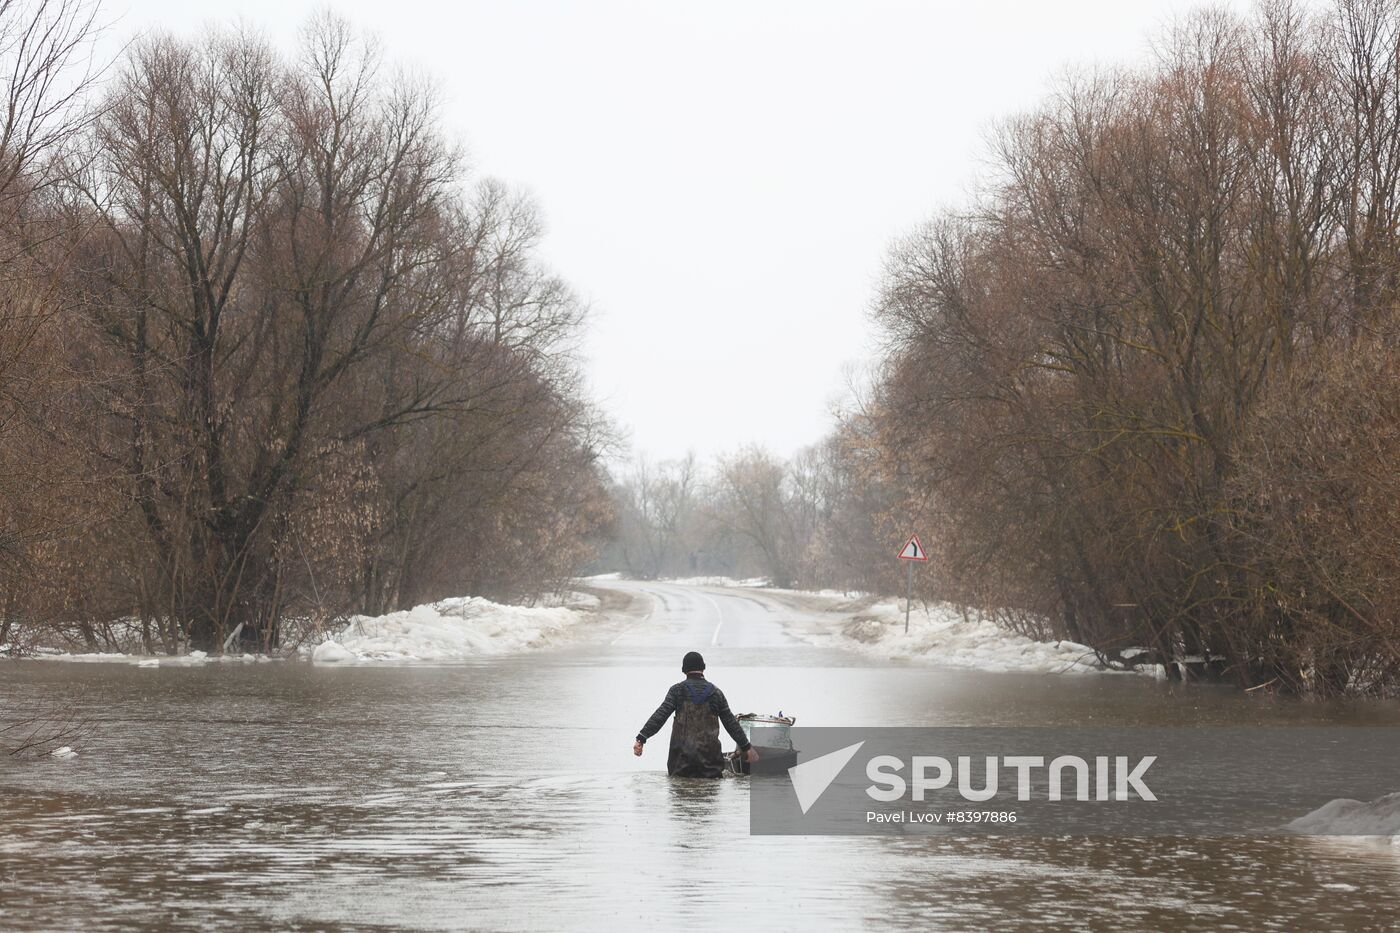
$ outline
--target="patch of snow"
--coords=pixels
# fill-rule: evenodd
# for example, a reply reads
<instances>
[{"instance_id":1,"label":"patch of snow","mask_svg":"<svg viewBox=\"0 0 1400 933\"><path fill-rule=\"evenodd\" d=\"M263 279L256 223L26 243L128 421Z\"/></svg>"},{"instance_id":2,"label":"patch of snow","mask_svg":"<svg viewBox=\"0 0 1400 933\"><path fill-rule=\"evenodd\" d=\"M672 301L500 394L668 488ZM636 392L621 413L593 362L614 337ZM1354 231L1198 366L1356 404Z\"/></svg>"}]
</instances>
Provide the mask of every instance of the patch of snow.
<instances>
[{"instance_id":1,"label":"patch of snow","mask_svg":"<svg viewBox=\"0 0 1400 933\"><path fill-rule=\"evenodd\" d=\"M211 663L245 663L283 660L275 656L250 654L211 656L205 652L196 650L182 655L150 655L113 652L69 653L53 649L38 649L32 657L38 660L84 663L123 663L145 668L151 668L163 666L188 667L202 666Z\"/></svg>"},{"instance_id":2,"label":"patch of snow","mask_svg":"<svg viewBox=\"0 0 1400 933\"><path fill-rule=\"evenodd\" d=\"M1288 823L1286 829L1302 834L1326 836L1349 836L1400 848L1400 791L1366 802L1343 798L1332 800L1313 811Z\"/></svg>"},{"instance_id":3,"label":"patch of snow","mask_svg":"<svg viewBox=\"0 0 1400 933\"><path fill-rule=\"evenodd\" d=\"M703 586L733 588L767 588L770 581L766 578L750 578L741 580L722 576L696 576L681 578L664 578L658 581L672 584L688 586Z\"/></svg>"},{"instance_id":4,"label":"patch of snow","mask_svg":"<svg viewBox=\"0 0 1400 933\"><path fill-rule=\"evenodd\" d=\"M40 647L34 650L32 658L42 660L55 660L75 662L135 662L136 656L116 652L93 652L71 653L56 649Z\"/></svg>"},{"instance_id":5,"label":"patch of snow","mask_svg":"<svg viewBox=\"0 0 1400 933\"><path fill-rule=\"evenodd\" d=\"M50 756L55 758L64 759L76 757L78 753L70 746L65 745L52 751Z\"/></svg>"},{"instance_id":6,"label":"patch of snow","mask_svg":"<svg viewBox=\"0 0 1400 933\"><path fill-rule=\"evenodd\" d=\"M850 616L840 616L840 631L797 629L793 633L809 643L847 648L883 658L906 658L930 661L943 666L1001 672L1089 673L1103 671L1092 648L1069 641L1044 642L1011 633L983 614L971 610L966 614L951 604L935 603L911 613L909 632L905 635L903 600L882 600Z\"/></svg>"},{"instance_id":7,"label":"patch of snow","mask_svg":"<svg viewBox=\"0 0 1400 933\"><path fill-rule=\"evenodd\" d=\"M601 605L601 600L593 594L579 591L570 591L562 594L552 594L540 601L539 605L546 607L562 607L579 610L589 611L598 609Z\"/></svg>"},{"instance_id":8,"label":"patch of snow","mask_svg":"<svg viewBox=\"0 0 1400 933\"><path fill-rule=\"evenodd\" d=\"M109 656L104 660L133 661L139 666L162 666L195 667L206 665L212 661L222 661L230 659L224 657L212 658L204 651L192 651L183 655L141 656L127 656L121 655ZM156 665L147 665L149 661L154 661Z\"/></svg>"},{"instance_id":9,"label":"patch of snow","mask_svg":"<svg viewBox=\"0 0 1400 933\"><path fill-rule=\"evenodd\" d=\"M773 594L806 597L820 597L833 600L848 600L862 598L871 595L862 591L829 589L807 590L773 587L767 577L759 577L740 579L723 576L693 576L695 577L659 578L657 582L688 586L749 589L762 589ZM609 576L620 579L618 575Z\"/></svg>"},{"instance_id":10,"label":"patch of snow","mask_svg":"<svg viewBox=\"0 0 1400 933\"><path fill-rule=\"evenodd\" d=\"M346 629L308 651L313 661L319 663L390 661L447 661L504 653L545 646L583 618L583 612L569 607L526 607L501 605L479 597L459 597L377 617L353 617Z\"/></svg>"}]
</instances>

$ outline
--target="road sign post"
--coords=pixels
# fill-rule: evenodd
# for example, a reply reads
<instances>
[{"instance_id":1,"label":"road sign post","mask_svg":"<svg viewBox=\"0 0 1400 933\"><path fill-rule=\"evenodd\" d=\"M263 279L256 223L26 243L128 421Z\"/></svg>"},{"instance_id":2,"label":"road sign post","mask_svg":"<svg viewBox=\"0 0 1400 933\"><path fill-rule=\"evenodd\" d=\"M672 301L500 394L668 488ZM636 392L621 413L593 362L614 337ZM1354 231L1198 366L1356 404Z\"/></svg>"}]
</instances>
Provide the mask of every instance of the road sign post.
<instances>
[{"instance_id":1,"label":"road sign post","mask_svg":"<svg viewBox=\"0 0 1400 933\"><path fill-rule=\"evenodd\" d=\"M913 561L907 562L908 580L906 606L906 616L904 633L907 635L909 631L910 617L912 607L913 589Z\"/></svg>"},{"instance_id":2,"label":"road sign post","mask_svg":"<svg viewBox=\"0 0 1400 933\"><path fill-rule=\"evenodd\" d=\"M928 557L917 534L912 534L897 556L908 563L908 584L906 606L905 635L908 635L913 594L913 568L915 562L928 562Z\"/></svg>"}]
</instances>

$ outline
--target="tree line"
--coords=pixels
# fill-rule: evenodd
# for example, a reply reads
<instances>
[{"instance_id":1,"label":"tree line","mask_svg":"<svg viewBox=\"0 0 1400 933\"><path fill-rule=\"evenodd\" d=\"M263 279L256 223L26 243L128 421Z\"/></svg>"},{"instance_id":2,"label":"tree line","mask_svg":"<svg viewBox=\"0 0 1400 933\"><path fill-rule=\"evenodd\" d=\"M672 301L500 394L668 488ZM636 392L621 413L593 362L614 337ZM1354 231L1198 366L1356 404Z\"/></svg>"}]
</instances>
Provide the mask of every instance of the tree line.
<instances>
[{"instance_id":1,"label":"tree line","mask_svg":"<svg viewBox=\"0 0 1400 933\"><path fill-rule=\"evenodd\" d=\"M1324 8L1271 0L1245 18L1214 9L1185 16L1161 35L1146 66L1072 73L1037 109L1004 123L991 139L988 180L970 207L941 214L893 244L873 314L885 347L871 386L828 441L788 463L752 453L718 465L711 487L710 526L748 541L750 564L776 580L899 592L891 556L907 528L921 529L935 562L920 578L926 594L1000 611L1007 624L1027 634L1085 642L1109 661L1153 660L1169 670L1291 692L1393 694L1400 685L1400 150L1400 6L1391 0L1337 0ZM624 522L646 520L648 501L674 502L675 471L634 476L620 499ZM675 558L647 546L648 568Z\"/></svg>"},{"instance_id":2,"label":"tree line","mask_svg":"<svg viewBox=\"0 0 1400 933\"><path fill-rule=\"evenodd\" d=\"M0 643L55 636L95 649L135 638L149 650L215 649L236 633L239 650L277 647L288 619L318 624L350 612L380 613L459 593L526 599L562 583L587 556L611 509L599 458L612 436L582 388L576 345L587 314L579 298L538 257L542 220L529 198L468 172L462 151L445 133L434 86L386 63L381 49L330 14L311 19L290 54L248 29L215 29L196 39L142 35L101 75L89 67L97 11L79 0L0 0L0 89L8 97L0 138Z\"/></svg>"},{"instance_id":3,"label":"tree line","mask_svg":"<svg viewBox=\"0 0 1400 933\"><path fill-rule=\"evenodd\" d=\"M620 472L613 486L614 510L613 538L600 557L598 565L640 578L708 576L759 578L776 587L834 588L886 594L901 585L893 557L909 524L896 506L898 497L877 468L871 435L859 435L854 426L869 420L852 412L844 415L842 428L824 441L785 459L759 446L750 446L702 465L694 456L654 463L642 457Z\"/></svg>"}]
</instances>

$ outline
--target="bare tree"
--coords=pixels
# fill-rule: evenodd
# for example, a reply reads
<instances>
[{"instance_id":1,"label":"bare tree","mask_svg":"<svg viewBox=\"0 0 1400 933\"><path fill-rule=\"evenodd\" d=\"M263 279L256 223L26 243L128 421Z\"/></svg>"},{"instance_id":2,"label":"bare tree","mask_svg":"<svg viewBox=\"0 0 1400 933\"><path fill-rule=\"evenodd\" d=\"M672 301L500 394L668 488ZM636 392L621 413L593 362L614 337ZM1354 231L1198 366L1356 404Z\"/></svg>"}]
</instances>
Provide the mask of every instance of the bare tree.
<instances>
[{"instance_id":1,"label":"bare tree","mask_svg":"<svg viewBox=\"0 0 1400 933\"><path fill-rule=\"evenodd\" d=\"M434 88L384 66L377 46L327 14L307 24L296 56L288 59L251 30L212 30L195 42L154 34L133 44L106 94L67 138L42 214L63 235L35 256L55 291L58 367L77 374L62 412L30 410L36 421L58 421L76 445L69 483L102 518L47 546L42 556L52 587L30 587L27 602L52 606L56 638L71 633L93 645L131 637L132 624L148 649L217 648L238 633L245 648L277 646L287 616L319 620L463 592L530 597L559 584L587 555L609 512L596 460L612 438L582 390L574 349L587 309L534 255L543 228L532 203L495 183L467 186L461 153L440 133ZM95 586L65 585L75 568Z\"/></svg>"},{"instance_id":2,"label":"bare tree","mask_svg":"<svg viewBox=\"0 0 1400 933\"><path fill-rule=\"evenodd\" d=\"M62 250L53 242L65 229L50 208L58 154L91 117L84 98L95 73L90 46L97 29L95 5L70 0L0 1L0 272L0 644L16 647L17 625L29 616L23 597L31 588L39 550L59 534L68 534L90 518L83 514L84 496L64 484L61 466L73 454L64 424L50 417L65 408L73 382L60 363L59 315L63 299L45 273L40 255Z\"/></svg>"}]
</instances>

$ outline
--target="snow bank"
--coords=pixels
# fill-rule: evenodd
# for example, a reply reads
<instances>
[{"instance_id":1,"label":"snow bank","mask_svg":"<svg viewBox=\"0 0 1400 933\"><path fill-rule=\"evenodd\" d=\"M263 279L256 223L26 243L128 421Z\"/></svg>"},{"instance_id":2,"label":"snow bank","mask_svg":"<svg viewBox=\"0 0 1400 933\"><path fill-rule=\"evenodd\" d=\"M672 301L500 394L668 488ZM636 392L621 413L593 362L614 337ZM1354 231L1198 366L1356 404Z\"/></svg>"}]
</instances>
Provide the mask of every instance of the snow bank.
<instances>
[{"instance_id":1,"label":"snow bank","mask_svg":"<svg viewBox=\"0 0 1400 933\"><path fill-rule=\"evenodd\" d=\"M797 629L794 633L810 643L847 648L883 658L910 658L930 661L944 666L1000 672L1013 671L1067 673L1102 672L1095 654L1089 647L1068 641L1041 642L1009 632L990 619L972 611L965 617L959 609L947 604L930 604L911 613L909 633L905 635L903 600L883 600L842 619L840 632Z\"/></svg>"},{"instance_id":2,"label":"snow bank","mask_svg":"<svg viewBox=\"0 0 1400 933\"><path fill-rule=\"evenodd\" d=\"M197 649L181 655L147 655L111 652L71 653L49 648L38 648L30 656L37 660L58 661L84 663L121 663L134 665L141 668L176 667L196 667L211 663L249 663L281 660L275 656L245 653L240 655L232 654L213 656Z\"/></svg>"},{"instance_id":3,"label":"snow bank","mask_svg":"<svg viewBox=\"0 0 1400 933\"><path fill-rule=\"evenodd\" d=\"M303 649L313 662L326 664L383 661L445 661L511 652L545 645L582 619L584 612L567 606L525 607L502 605L478 597L461 597L377 617L355 616L343 631L311 649Z\"/></svg>"},{"instance_id":4,"label":"snow bank","mask_svg":"<svg viewBox=\"0 0 1400 933\"><path fill-rule=\"evenodd\" d=\"M357 663L379 661L441 661L504 653L542 646L602 605L598 597L590 593L568 592L549 599L539 607L508 606L473 597L454 598L379 617L353 616L346 628L317 644L303 646L298 654L320 664ZM148 655L114 652L71 653L51 648L37 648L30 656L43 660L75 662L131 664L144 669L167 667L195 667L213 663L250 663L284 659L276 656L245 654L210 655L197 649L182 655Z\"/></svg>"},{"instance_id":5,"label":"snow bank","mask_svg":"<svg viewBox=\"0 0 1400 933\"><path fill-rule=\"evenodd\" d=\"M1292 831L1309 835L1349 836L1388 845L1400 849L1400 793L1393 793L1369 802L1364 802L1352 799L1335 799L1304 816L1290 822L1286 828Z\"/></svg>"}]
</instances>

